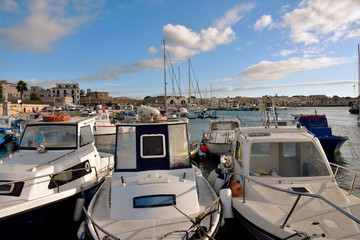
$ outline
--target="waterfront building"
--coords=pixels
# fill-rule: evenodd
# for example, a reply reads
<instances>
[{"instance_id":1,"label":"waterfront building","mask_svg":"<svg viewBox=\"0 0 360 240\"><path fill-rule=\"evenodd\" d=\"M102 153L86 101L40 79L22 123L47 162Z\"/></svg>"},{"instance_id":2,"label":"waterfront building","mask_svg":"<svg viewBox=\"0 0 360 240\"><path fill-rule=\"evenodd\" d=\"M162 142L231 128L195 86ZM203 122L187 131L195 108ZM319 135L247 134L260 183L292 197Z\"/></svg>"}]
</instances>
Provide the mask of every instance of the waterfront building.
<instances>
[{"instance_id":1,"label":"waterfront building","mask_svg":"<svg viewBox=\"0 0 360 240\"><path fill-rule=\"evenodd\" d=\"M78 105L80 104L80 91L79 87L77 83L58 83L60 84L56 84L56 87L51 88L51 97L72 97L72 100L73 104Z\"/></svg>"},{"instance_id":2,"label":"waterfront building","mask_svg":"<svg viewBox=\"0 0 360 240\"><path fill-rule=\"evenodd\" d=\"M7 95L7 99L11 101L19 100L21 95L16 88L17 84L7 82L6 80L0 80L0 86L2 87L3 95L6 93Z\"/></svg>"}]
</instances>

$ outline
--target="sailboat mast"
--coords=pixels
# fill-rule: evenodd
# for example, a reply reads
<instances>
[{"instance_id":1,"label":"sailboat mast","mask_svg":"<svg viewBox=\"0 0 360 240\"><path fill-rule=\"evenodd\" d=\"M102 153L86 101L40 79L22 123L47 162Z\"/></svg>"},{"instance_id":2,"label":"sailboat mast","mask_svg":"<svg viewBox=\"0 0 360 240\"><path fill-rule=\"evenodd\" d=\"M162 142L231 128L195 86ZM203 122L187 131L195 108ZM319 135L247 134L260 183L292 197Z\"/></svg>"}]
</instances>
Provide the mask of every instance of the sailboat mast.
<instances>
[{"instance_id":1,"label":"sailboat mast","mask_svg":"<svg viewBox=\"0 0 360 240\"><path fill-rule=\"evenodd\" d=\"M167 111L167 90L166 83L167 85L166 80L166 53L165 44L165 40L163 40L164 56L164 84L165 92L164 90L165 95L164 93L165 109L166 115L168 114Z\"/></svg>"},{"instance_id":2,"label":"sailboat mast","mask_svg":"<svg viewBox=\"0 0 360 240\"><path fill-rule=\"evenodd\" d=\"M360 110L360 44L358 44L358 107ZM360 116L360 111L359 114Z\"/></svg>"},{"instance_id":3,"label":"sailboat mast","mask_svg":"<svg viewBox=\"0 0 360 240\"><path fill-rule=\"evenodd\" d=\"M189 102L191 106L191 86L190 71L190 59L188 59L188 65L189 79Z\"/></svg>"}]
</instances>

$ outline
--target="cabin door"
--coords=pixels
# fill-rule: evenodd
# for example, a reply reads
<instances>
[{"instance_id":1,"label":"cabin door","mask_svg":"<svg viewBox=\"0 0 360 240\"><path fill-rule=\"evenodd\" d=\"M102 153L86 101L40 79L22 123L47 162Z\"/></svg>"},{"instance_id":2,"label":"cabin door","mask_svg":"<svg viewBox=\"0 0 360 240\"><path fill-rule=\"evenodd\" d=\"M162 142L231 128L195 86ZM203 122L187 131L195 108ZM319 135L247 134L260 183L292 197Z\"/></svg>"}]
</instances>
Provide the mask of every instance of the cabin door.
<instances>
[{"instance_id":1,"label":"cabin door","mask_svg":"<svg viewBox=\"0 0 360 240\"><path fill-rule=\"evenodd\" d=\"M137 155L138 169L141 171L147 170L168 169L170 168L169 159L168 133L168 127L165 125L160 125L156 126L138 126L136 133L136 139L138 139L137 148Z\"/></svg>"}]
</instances>

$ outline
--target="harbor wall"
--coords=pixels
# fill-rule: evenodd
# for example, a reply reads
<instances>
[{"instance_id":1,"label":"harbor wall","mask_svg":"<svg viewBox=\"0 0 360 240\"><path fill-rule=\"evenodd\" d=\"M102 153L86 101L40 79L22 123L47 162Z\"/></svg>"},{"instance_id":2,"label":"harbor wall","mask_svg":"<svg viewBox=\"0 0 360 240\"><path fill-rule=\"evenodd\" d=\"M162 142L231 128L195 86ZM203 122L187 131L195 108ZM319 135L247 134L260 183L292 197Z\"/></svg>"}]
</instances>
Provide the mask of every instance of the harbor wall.
<instances>
[{"instance_id":1,"label":"harbor wall","mask_svg":"<svg viewBox=\"0 0 360 240\"><path fill-rule=\"evenodd\" d=\"M49 104L10 104L10 115L15 115L19 113L25 113L23 112L29 113L33 112L33 108L36 110L41 111L43 107L49 106ZM0 103L0 115L3 115L3 105L4 104Z\"/></svg>"}]
</instances>

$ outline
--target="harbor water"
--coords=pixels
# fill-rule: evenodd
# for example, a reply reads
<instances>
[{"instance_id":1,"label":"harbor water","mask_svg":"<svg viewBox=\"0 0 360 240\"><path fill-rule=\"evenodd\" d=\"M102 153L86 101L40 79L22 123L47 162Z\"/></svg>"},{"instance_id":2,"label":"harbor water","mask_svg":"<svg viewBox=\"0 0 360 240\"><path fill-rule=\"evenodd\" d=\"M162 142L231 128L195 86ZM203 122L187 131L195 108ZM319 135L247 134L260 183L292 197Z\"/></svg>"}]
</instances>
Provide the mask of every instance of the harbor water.
<instances>
[{"instance_id":1,"label":"harbor water","mask_svg":"<svg viewBox=\"0 0 360 240\"><path fill-rule=\"evenodd\" d=\"M357 124L357 115L348 113L348 107L300 107L296 108L289 108L285 110L277 110L278 118L284 120L294 120L293 114L314 114L315 110L319 114L326 114L329 126L332 128L333 135L347 136L348 140L345 142L340 151L329 156L330 161L335 162L342 166L350 169L354 171L360 171L360 128ZM58 219L46 223L36 231L40 230L37 235L37 239L60 239L77 240L77 229L81 222L65 222L58 225L61 216L58 216ZM249 125L256 124L251 121L259 121L265 116L257 111L216 111L220 118L237 118L237 115ZM191 141L196 140L201 140L203 132L209 130L210 117L203 119L189 119L189 131L191 135ZM99 151L110 153L114 154L115 144L115 136L95 136L96 145ZM208 159L206 155L201 153L198 163L200 168L206 177L217 165L216 159ZM245 236L241 236L237 229L233 229L228 232L220 230L215 239L232 239L228 237L236 235L238 239L249 239ZM338 181L339 185L343 186L349 189L353 175L340 171ZM360 179L356 179L353 194L360 197ZM12 149L9 145L0 151L0 155L4 156L11 153ZM64 209L64 211L73 211L70 206L69 209Z\"/></svg>"}]
</instances>

